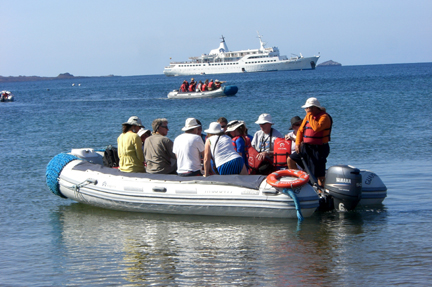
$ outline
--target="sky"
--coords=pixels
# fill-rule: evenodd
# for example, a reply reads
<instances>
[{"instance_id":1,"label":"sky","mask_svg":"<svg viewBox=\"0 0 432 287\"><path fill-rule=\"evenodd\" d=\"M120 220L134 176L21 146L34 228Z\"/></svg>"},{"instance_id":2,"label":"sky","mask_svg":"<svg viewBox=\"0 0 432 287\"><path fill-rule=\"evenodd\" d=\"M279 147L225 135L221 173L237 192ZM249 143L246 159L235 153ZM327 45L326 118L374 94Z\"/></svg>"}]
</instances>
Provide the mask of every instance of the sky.
<instances>
[{"instance_id":1,"label":"sky","mask_svg":"<svg viewBox=\"0 0 432 287\"><path fill-rule=\"evenodd\" d=\"M358 1L336 0L310 0L297 1L283 0L261 1L251 0L187 1L161 0L157 1L137 0L79 0L69 1L47 0L0 0L2 19L0 26L0 38L4 42L0 47L0 76L39 76L54 77L61 73L70 73L76 76L96 76L115 75L124 76L161 74L170 61L185 61L190 57L208 53L219 46L221 35L225 37L226 44L231 51L259 48L258 30L269 47L278 46L281 55L301 54L305 57L320 54L319 63L330 60L338 62L345 66L379 64L432 62L432 0L368 0Z\"/></svg>"}]
</instances>

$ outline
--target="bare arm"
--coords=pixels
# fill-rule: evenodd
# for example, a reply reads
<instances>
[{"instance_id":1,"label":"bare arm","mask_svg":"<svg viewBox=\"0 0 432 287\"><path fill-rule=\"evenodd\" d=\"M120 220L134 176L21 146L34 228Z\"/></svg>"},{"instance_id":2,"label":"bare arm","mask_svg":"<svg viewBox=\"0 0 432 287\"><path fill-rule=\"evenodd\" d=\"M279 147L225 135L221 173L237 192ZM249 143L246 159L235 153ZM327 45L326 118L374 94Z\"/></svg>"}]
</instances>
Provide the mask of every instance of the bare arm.
<instances>
[{"instance_id":1,"label":"bare arm","mask_svg":"<svg viewBox=\"0 0 432 287\"><path fill-rule=\"evenodd\" d=\"M210 175L211 167L211 154L210 141L211 140L207 139L205 144L204 155L204 176L208 176Z\"/></svg>"}]
</instances>

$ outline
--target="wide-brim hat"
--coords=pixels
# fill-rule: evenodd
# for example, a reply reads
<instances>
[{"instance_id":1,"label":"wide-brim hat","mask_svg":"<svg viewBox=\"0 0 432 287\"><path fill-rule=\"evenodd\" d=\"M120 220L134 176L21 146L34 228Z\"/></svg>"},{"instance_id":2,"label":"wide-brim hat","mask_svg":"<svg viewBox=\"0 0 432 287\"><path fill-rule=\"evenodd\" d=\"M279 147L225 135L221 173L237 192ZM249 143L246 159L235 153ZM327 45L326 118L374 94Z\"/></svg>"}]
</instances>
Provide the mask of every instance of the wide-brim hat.
<instances>
[{"instance_id":1,"label":"wide-brim hat","mask_svg":"<svg viewBox=\"0 0 432 287\"><path fill-rule=\"evenodd\" d=\"M273 124L271 115L266 113L262 114L261 114L258 119L255 123L258 124L264 124L268 123Z\"/></svg>"},{"instance_id":2,"label":"wide-brim hat","mask_svg":"<svg viewBox=\"0 0 432 287\"><path fill-rule=\"evenodd\" d=\"M211 124L210 122L209 129L205 130L204 132L212 134L218 134L223 132L223 128L222 130L220 123L216 122L212 122Z\"/></svg>"},{"instance_id":3,"label":"wide-brim hat","mask_svg":"<svg viewBox=\"0 0 432 287\"><path fill-rule=\"evenodd\" d=\"M307 99L306 103L300 108L306 109L304 108L308 108L314 106L320 109L324 109L324 107L322 107L317 99L317 98L312 97L312 98Z\"/></svg>"},{"instance_id":4,"label":"wide-brim hat","mask_svg":"<svg viewBox=\"0 0 432 287\"><path fill-rule=\"evenodd\" d=\"M188 118L187 120L186 118L185 125L182 129L182 131L187 131L198 127L202 125L198 124L197 120L194 118Z\"/></svg>"},{"instance_id":5,"label":"wide-brim hat","mask_svg":"<svg viewBox=\"0 0 432 287\"><path fill-rule=\"evenodd\" d=\"M128 121L122 124L126 124L136 126L143 127L144 129L144 126L142 124L141 119L140 121L139 117L135 116L131 116L128 120Z\"/></svg>"},{"instance_id":6,"label":"wide-brim hat","mask_svg":"<svg viewBox=\"0 0 432 287\"><path fill-rule=\"evenodd\" d=\"M293 130L293 125L295 125L295 124L300 122L300 123L304 120L302 119L298 116L294 116L296 117L291 118L291 125L289 129L289 130Z\"/></svg>"},{"instance_id":7,"label":"wide-brim hat","mask_svg":"<svg viewBox=\"0 0 432 287\"><path fill-rule=\"evenodd\" d=\"M232 120L234 121L230 121L227 125L227 127L226 132L230 132L234 131L241 126L245 124L244 123L243 121L236 120Z\"/></svg>"},{"instance_id":8,"label":"wide-brim hat","mask_svg":"<svg viewBox=\"0 0 432 287\"><path fill-rule=\"evenodd\" d=\"M145 134L147 133L151 133L151 131L149 130L147 130L143 128L141 128L137 133L138 136L140 137Z\"/></svg>"}]
</instances>

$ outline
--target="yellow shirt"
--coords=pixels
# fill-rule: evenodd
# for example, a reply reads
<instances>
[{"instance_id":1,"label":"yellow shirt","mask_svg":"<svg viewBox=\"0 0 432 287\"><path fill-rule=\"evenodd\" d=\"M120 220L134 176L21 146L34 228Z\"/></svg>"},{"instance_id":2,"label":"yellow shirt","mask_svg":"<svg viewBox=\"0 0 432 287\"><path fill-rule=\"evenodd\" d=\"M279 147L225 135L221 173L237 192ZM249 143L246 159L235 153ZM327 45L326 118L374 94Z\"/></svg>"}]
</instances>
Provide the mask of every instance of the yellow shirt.
<instances>
[{"instance_id":1,"label":"yellow shirt","mask_svg":"<svg viewBox=\"0 0 432 287\"><path fill-rule=\"evenodd\" d=\"M135 133L131 132L127 132L120 135L117 140L118 147L119 165L119 169L123 172L145 172L144 161L144 157L142 147L142 142L140 137Z\"/></svg>"}]
</instances>

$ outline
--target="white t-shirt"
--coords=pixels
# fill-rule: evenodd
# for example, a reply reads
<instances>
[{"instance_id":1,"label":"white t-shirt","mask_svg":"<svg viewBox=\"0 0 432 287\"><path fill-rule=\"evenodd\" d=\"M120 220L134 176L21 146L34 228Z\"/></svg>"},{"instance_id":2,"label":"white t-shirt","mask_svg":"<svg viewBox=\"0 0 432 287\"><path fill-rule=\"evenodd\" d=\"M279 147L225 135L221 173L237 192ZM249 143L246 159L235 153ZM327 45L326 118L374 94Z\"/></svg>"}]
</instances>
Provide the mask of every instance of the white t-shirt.
<instances>
[{"instance_id":1,"label":"white t-shirt","mask_svg":"<svg viewBox=\"0 0 432 287\"><path fill-rule=\"evenodd\" d=\"M261 130L260 130L255 133L253 138L251 144L258 152L269 151L273 151L274 143L275 139L278 138L284 138L284 137L280 132L273 128L272 127L271 148L270 145L270 134L266 134Z\"/></svg>"},{"instance_id":2,"label":"white t-shirt","mask_svg":"<svg viewBox=\"0 0 432 287\"><path fill-rule=\"evenodd\" d=\"M232 143L232 139L229 136L225 135L220 136L218 141L218 137L219 136L215 135L207 139L210 140L210 144L211 153L215 161L215 164L217 168L225 163L230 161L241 156L236 152ZM215 149L215 146L215 145L217 141L217 145ZM213 151L215 151L215 154L213 154Z\"/></svg>"},{"instance_id":3,"label":"white t-shirt","mask_svg":"<svg viewBox=\"0 0 432 287\"><path fill-rule=\"evenodd\" d=\"M296 137L296 133L293 131L292 131L286 135L292 140L291 149L291 154L295 152L296 142L295 144Z\"/></svg>"},{"instance_id":4,"label":"white t-shirt","mask_svg":"<svg viewBox=\"0 0 432 287\"><path fill-rule=\"evenodd\" d=\"M187 133L183 133L177 137L174 141L173 150L177 157L177 173L182 173L193 172L197 171L201 169L201 157L200 153L204 152L204 144L200 136L193 134Z\"/></svg>"}]
</instances>

